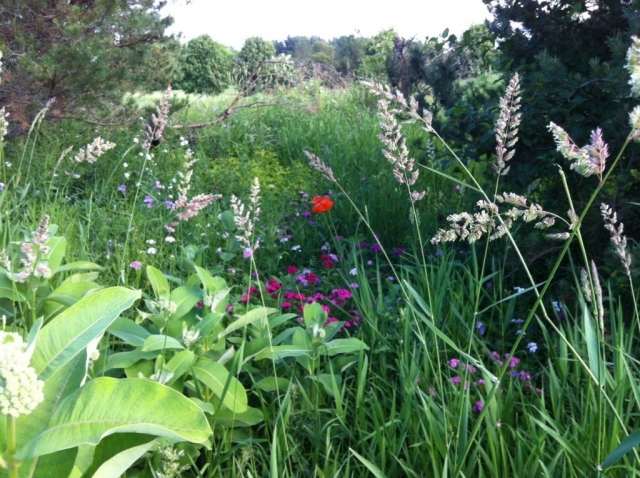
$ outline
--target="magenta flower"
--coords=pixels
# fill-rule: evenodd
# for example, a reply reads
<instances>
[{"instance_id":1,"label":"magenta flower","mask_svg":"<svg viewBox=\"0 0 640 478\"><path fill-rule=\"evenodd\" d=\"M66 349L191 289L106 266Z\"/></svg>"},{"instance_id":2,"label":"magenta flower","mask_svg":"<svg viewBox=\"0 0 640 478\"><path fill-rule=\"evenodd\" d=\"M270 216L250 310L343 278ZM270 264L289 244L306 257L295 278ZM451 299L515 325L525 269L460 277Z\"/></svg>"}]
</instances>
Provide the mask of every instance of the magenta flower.
<instances>
[{"instance_id":1,"label":"magenta flower","mask_svg":"<svg viewBox=\"0 0 640 478\"><path fill-rule=\"evenodd\" d=\"M449 359L448 364L454 369L458 367L460 360L456 358L454 358L450 360Z\"/></svg>"},{"instance_id":2,"label":"magenta flower","mask_svg":"<svg viewBox=\"0 0 640 478\"><path fill-rule=\"evenodd\" d=\"M482 401L477 401L472 408L473 412L481 412L483 409L484 405Z\"/></svg>"},{"instance_id":3,"label":"magenta flower","mask_svg":"<svg viewBox=\"0 0 640 478\"><path fill-rule=\"evenodd\" d=\"M139 271L142 267L143 266L142 262L138 261L132 261L129 266L133 269L137 271Z\"/></svg>"}]
</instances>

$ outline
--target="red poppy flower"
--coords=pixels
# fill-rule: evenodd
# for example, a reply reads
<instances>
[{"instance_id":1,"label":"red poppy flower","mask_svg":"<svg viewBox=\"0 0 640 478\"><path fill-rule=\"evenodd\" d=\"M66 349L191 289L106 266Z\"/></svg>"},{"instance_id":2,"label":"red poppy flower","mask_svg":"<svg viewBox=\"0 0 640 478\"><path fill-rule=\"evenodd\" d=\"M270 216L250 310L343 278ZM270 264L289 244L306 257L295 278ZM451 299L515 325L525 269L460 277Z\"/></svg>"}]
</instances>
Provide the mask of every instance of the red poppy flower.
<instances>
[{"instance_id":1,"label":"red poppy flower","mask_svg":"<svg viewBox=\"0 0 640 478\"><path fill-rule=\"evenodd\" d=\"M312 212L315 214L324 213L328 211L332 208L334 203L328 196L317 196L312 199L313 208L312 206Z\"/></svg>"}]
</instances>

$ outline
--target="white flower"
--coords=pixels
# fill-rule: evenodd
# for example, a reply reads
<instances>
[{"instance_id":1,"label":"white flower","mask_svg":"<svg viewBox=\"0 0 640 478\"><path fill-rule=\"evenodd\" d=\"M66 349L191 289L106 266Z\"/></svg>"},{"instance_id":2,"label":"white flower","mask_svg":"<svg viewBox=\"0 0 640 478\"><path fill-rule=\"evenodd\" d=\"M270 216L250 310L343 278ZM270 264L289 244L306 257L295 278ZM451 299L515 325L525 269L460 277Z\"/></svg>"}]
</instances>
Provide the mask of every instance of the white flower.
<instances>
[{"instance_id":1,"label":"white flower","mask_svg":"<svg viewBox=\"0 0 640 478\"><path fill-rule=\"evenodd\" d=\"M126 163L123 163L123 167L126 168L128 167L128 163L124 162Z\"/></svg>"},{"instance_id":2,"label":"white flower","mask_svg":"<svg viewBox=\"0 0 640 478\"><path fill-rule=\"evenodd\" d=\"M530 353L536 353L538 346L535 342L530 342L526 346Z\"/></svg>"},{"instance_id":3,"label":"white flower","mask_svg":"<svg viewBox=\"0 0 640 478\"><path fill-rule=\"evenodd\" d=\"M149 247L146 252L150 255L155 255L157 253L157 249L153 247Z\"/></svg>"},{"instance_id":4,"label":"white flower","mask_svg":"<svg viewBox=\"0 0 640 478\"><path fill-rule=\"evenodd\" d=\"M299 245L295 245L290 249L293 251L297 251L297 252L301 251L301 246Z\"/></svg>"},{"instance_id":5,"label":"white flower","mask_svg":"<svg viewBox=\"0 0 640 478\"><path fill-rule=\"evenodd\" d=\"M169 243L173 243L175 242L175 238L171 236L167 236L165 239L165 242Z\"/></svg>"},{"instance_id":6,"label":"white flower","mask_svg":"<svg viewBox=\"0 0 640 478\"><path fill-rule=\"evenodd\" d=\"M355 276L358 274L357 268L352 268L349 272L350 275Z\"/></svg>"},{"instance_id":7,"label":"white flower","mask_svg":"<svg viewBox=\"0 0 640 478\"><path fill-rule=\"evenodd\" d=\"M124 175L125 179L129 179L130 178L130 174L129 172L125 172Z\"/></svg>"},{"instance_id":8,"label":"white flower","mask_svg":"<svg viewBox=\"0 0 640 478\"><path fill-rule=\"evenodd\" d=\"M136 144L140 143L139 142L139 140L136 136L136 138L133 138L133 142Z\"/></svg>"},{"instance_id":9,"label":"white flower","mask_svg":"<svg viewBox=\"0 0 640 478\"><path fill-rule=\"evenodd\" d=\"M16 333L0 331L0 412L4 415L10 415L16 418L22 415L29 415L44 399L43 390L44 382L37 379L36 371L29 366L30 356L21 336Z\"/></svg>"},{"instance_id":10,"label":"white flower","mask_svg":"<svg viewBox=\"0 0 640 478\"><path fill-rule=\"evenodd\" d=\"M146 241L146 243L152 245L156 244L156 241L152 239L150 239Z\"/></svg>"}]
</instances>

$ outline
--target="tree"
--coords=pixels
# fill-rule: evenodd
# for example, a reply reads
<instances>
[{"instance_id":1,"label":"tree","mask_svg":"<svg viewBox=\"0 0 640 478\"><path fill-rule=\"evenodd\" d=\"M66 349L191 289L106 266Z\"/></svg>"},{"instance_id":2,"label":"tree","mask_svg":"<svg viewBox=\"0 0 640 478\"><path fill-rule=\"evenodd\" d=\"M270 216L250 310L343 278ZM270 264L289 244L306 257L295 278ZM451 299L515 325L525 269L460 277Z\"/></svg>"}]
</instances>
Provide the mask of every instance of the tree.
<instances>
[{"instance_id":1,"label":"tree","mask_svg":"<svg viewBox=\"0 0 640 478\"><path fill-rule=\"evenodd\" d=\"M555 164L563 163L547 125L552 121L565 129L576 143L582 146L589 143L590 132L600 127L613 155L617 152L629 131L628 114L637 103L630 97L628 72L623 68L631 36L640 34L640 0L554 0L545 2L534 0L484 0L494 17L489 26L492 33L496 35L502 72L507 79L517 72L521 75L522 92L522 119L516 158L512 163L506 186L516 193L525 192L535 179L541 179L537 192L549 208L564 206L553 192L562 189ZM620 164L608 182L599 201L608 202L617 210L632 238L639 235L639 209L631 204L640 201L640 149L636 143L627 148ZM575 204L583 204L597 184L597 179L567 175ZM601 217L587 217L586 227L602 233ZM607 239L596 234L588 236L603 243Z\"/></svg>"},{"instance_id":2,"label":"tree","mask_svg":"<svg viewBox=\"0 0 640 478\"><path fill-rule=\"evenodd\" d=\"M233 62L233 54L227 47L214 41L207 35L202 35L188 42L181 53L181 66L180 70L181 76L176 86L188 93L197 93L220 94L230 83L230 75Z\"/></svg>"},{"instance_id":3,"label":"tree","mask_svg":"<svg viewBox=\"0 0 640 478\"><path fill-rule=\"evenodd\" d=\"M49 112L50 117L78 116L84 118L94 118L117 111L123 92L133 90L141 77L153 78L156 83L166 86L173 74L172 68L157 70L153 66L163 62L159 57L172 54L171 48L161 48L170 39L163 36L164 30L173 22L170 17L162 18L160 12L165 3L152 0L3 0L0 4L0 44L4 57L4 75L0 90L0 104L6 105L16 134L26 131L34 117L45 105L55 98L55 102Z\"/></svg>"},{"instance_id":4,"label":"tree","mask_svg":"<svg viewBox=\"0 0 640 478\"><path fill-rule=\"evenodd\" d=\"M336 68L342 75L347 76L354 75L361 65L363 60L365 39L360 37L351 36L343 36L333 39L331 42L335 49L335 56Z\"/></svg>"},{"instance_id":5,"label":"tree","mask_svg":"<svg viewBox=\"0 0 640 478\"><path fill-rule=\"evenodd\" d=\"M261 63L274 57L276 53L276 49L271 41L269 42L259 37L249 37L245 42L238 55L238 59L242 62L244 69L249 73L255 70Z\"/></svg>"}]
</instances>

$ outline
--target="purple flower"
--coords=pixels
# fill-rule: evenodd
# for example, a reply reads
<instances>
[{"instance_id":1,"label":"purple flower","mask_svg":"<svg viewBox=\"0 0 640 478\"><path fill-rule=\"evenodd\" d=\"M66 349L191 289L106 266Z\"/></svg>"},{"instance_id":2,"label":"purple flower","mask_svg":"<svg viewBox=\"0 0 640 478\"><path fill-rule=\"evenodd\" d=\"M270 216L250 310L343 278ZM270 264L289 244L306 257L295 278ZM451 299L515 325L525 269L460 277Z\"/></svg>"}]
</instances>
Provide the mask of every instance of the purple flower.
<instances>
[{"instance_id":1,"label":"purple flower","mask_svg":"<svg viewBox=\"0 0 640 478\"><path fill-rule=\"evenodd\" d=\"M450 381L452 384L456 385L461 383L461 377L459 376L455 376L451 378Z\"/></svg>"},{"instance_id":2,"label":"purple flower","mask_svg":"<svg viewBox=\"0 0 640 478\"><path fill-rule=\"evenodd\" d=\"M381 244L376 243L370 246L370 251L375 253L383 251L380 245Z\"/></svg>"},{"instance_id":3,"label":"purple flower","mask_svg":"<svg viewBox=\"0 0 640 478\"><path fill-rule=\"evenodd\" d=\"M405 250L402 248L395 248L393 252L394 255L400 255L404 254Z\"/></svg>"},{"instance_id":4,"label":"purple flower","mask_svg":"<svg viewBox=\"0 0 640 478\"><path fill-rule=\"evenodd\" d=\"M483 409L484 405L482 401L477 401L473 406L472 410L474 411L472 412L481 412Z\"/></svg>"},{"instance_id":5,"label":"purple flower","mask_svg":"<svg viewBox=\"0 0 640 478\"><path fill-rule=\"evenodd\" d=\"M142 267L143 266L142 262L138 261L132 261L129 266L133 269L137 271L139 271Z\"/></svg>"},{"instance_id":6,"label":"purple flower","mask_svg":"<svg viewBox=\"0 0 640 478\"><path fill-rule=\"evenodd\" d=\"M168 200L166 201L165 202L166 208L170 210L173 208L174 204L172 201Z\"/></svg>"},{"instance_id":7,"label":"purple flower","mask_svg":"<svg viewBox=\"0 0 640 478\"><path fill-rule=\"evenodd\" d=\"M533 354L534 353L536 353L538 346L535 342L532 342L528 343L526 347L527 347L528 351Z\"/></svg>"},{"instance_id":8,"label":"purple flower","mask_svg":"<svg viewBox=\"0 0 640 478\"><path fill-rule=\"evenodd\" d=\"M118 191L125 193L127 189L126 185L123 184L118 187Z\"/></svg>"},{"instance_id":9,"label":"purple flower","mask_svg":"<svg viewBox=\"0 0 640 478\"><path fill-rule=\"evenodd\" d=\"M477 322L476 327L479 331L480 335L484 335L486 330L482 322Z\"/></svg>"},{"instance_id":10,"label":"purple flower","mask_svg":"<svg viewBox=\"0 0 640 478\"><path fill-rule=\"evenodd\" d=\"M455 358L452 359L448 361L449 366L450 366L455 369L456 368L458 367L459 363L459 359Z\"/></svg>"},{"instance_id":11,"label":"purple flower","mask_svg":"<svg viewBox=\"0 0 640 478\"><path fill-rule=\"evenodd\" d=\"M147 208L152 208L154 200L152 196L146 195L143 201L146 204Z\"/></svg>"},{"instance_id":12,"label":"purple flower","mask_svg":"<svg viewBox=\"0 0 640 478\"><path fill-rule=\"evenodd\" d=\"M245 248L243 254L243 258L247 259L252 257L252 250L249 248Z\"/></svg>"}]
</instances>

